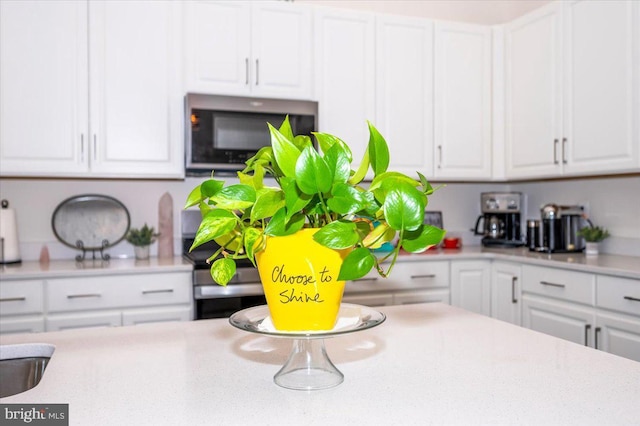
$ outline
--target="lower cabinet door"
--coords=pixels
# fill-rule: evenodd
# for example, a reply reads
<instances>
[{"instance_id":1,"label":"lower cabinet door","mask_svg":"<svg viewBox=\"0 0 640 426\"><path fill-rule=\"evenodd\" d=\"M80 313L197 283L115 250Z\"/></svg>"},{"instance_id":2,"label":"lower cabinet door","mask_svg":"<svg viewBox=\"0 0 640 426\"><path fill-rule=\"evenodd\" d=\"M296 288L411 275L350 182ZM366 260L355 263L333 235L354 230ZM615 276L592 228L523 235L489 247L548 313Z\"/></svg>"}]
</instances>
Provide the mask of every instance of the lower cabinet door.
<instances>
[{"instance_id":1,"label":"lower cabinet door","mask_svg":"<svg viewBox=\"0 0 640 426\"><path fill-rule=\"evenodd\" d=\"M451 304L467 310L488 316L491 314L491 299L490 295L491 289L490 274L491 276L490 263L487 261L451 261Z\"/></svg>"},{"instance_id":2,"label":"lower cabinet door","mask_svg":"<svg viewBox=\"0 0 640 426\"><path fill-rule=\"evenodd\" d=\"M640 362L640 318L610 313L597 312L594 345L595 347L604 351Z\"/></svg>"},{"instance_id":3,"label":"lower cabinet door","mask_svg":"<svg viewBox=\"0 0 640 426\"><path fill-rule=\"evenodd\" d=\"M10 317L3 317L0 321L0 334L6 335L7 334L42 332L45 332L45 323L44 316L40 315L40 316Z\"/></svg>"},{"instance_id":4,"label":"lower cabinet door","mask_svg":"<svg viewBox=\"0 0 640 426\"><path fill-rule=\"evenodd\" d=\"M393 305L393 295L390 293L364 294L356 294L343 295L342 302L367 306L373 307L378 306L386 306Z\"/></svg>"},{"instance_id":5,"label":"lower cabinet door","mask_svg":"<svg viewBox=\"0 0 640 426\"><path fill-rule=\"evenodd\" d=\"M522 325L527 328L587 346L594 346L593 341L593 333L594 317L593 308L580 306L581 305L532 296L525 293L522 298Z\"/></svg>"},{"instance_id":6,"label":"lower cabinet door","mask_svg":"<svg viewBox=\"0 0 640 426\"><path fill-rule=\"evenodd\" d=\"M521 325L521 266L516 264L495 262L492 266L491 281L491 317L514 324Z\"/></svg>"},{"instance_id":7,"label":"lower cabinet door","mask_svg":"<svg viewBox=\"0 0 640 426\"><path fill-rule=\"evenodd\" d=\"M397 293L393 296L395 305L401 305L423 303L441 303L450 304L450 293L448 289L432 289L428 290L423 290L409 291Z\"/></svg>"},{"instance_id":8,"label":"lower cabinet door","mask_svg":"<svg viewBox=\"0 0 640 426\"><path fill-rule=\"evenodd\" d=\"M122 325L122 315L120 311L105 311L101 312L82 313L64 314L52 314L47 316L46 321L46 331L56 331L70 329L97 327L105 327L118 326Z\"/></svg>"},{"instance_id":9,"label":"lower cabinet door","mask_svg":"<svg viewBox=\"0 0 640 426\"><path fill-rule=\"evenodd\" d=\"M193 309L189 306L185 306L183 307L174 307L154 308L126 311L122 313L122 324L126 326L131 325L135 325L147 323L181 321L189 321L193 319Z\"/></svg>"}]
</instances>

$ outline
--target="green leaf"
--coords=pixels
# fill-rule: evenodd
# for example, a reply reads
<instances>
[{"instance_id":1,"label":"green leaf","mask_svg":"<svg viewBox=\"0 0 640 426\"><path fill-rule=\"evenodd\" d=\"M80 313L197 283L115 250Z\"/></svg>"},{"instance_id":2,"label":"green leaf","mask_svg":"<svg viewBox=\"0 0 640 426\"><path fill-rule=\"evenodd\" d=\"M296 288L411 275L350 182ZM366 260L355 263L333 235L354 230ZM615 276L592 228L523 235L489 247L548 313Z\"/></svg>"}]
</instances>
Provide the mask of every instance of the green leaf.
<instances>
[{"instance_id":1,"label":"green leaf","mask_svg":"<svg viewBox=\"0 0 640 426\"><path fill-rule=\"evenodd\" d=\"M422 187L423 187L423 191L427 196L432 194L435 191L424 175L419 172L416 173L418 174Z\"/></svg>"},{"instance_id":2,"label":"green leaf","mask_svg":"<svg viewBox=\"0 0 640 426\"><path fill-rule=\"evenodd\" d=\"M314 234L313 239L320 244L331 249L345 249L353 246L359 241L359 237L355 223L348 221L334 221L324 226Z\"/></svg>"},{"instance_id":3,"label":"green leaf","mask_svg":"<svg viewBox=\"0 0 640 426\"><path fill-rule=\"evenodd\" d=\"M251 227L245 228L244 237L244 243L245 251L250 261L256 266L255 257L255 252L260 251L262 247L264 241L263 236L263 230Z\"/></svg>"},{"instance_id":4,"label":"green leaf","mask_svg":"<svg viewBox=\"0 0 640 426\"><path fill-rule=\"evenodd\" d=\"M256 191L264 188L264 178L265 172L264 167L259 163L254 164L254 172L252 176L243 172L238 172L238 177L241 184L247 185L253 187Z\"/></svg>"},{"instance_id":5,"label":"green leaf","mask_svg":"<svg viewBox=\"0 0 640 426\"><path fill-rule=\"evenodd\" d=\"M423 252L429 248L441 242L446 232L444 230L431 225L423 225L423 226L414 231L408 231L404 233L404 237L401 243L403 249L411 253L418 253Z\"/></svg>"},{"instance_id":6,"label":"green leaf","mask_svg":"<svg viewBox=\"0 0 640 426\"><path fill-rule=\"evenodd\" d=\"M215 195L211 197L211 200L215 202L217 207L230 210L243 210L253 205L256 200L256 192L254 188L248 185L242 184L236 184L224 188Z\"/></svg>"},{"instance_id":7,"label":"green leaf","mask_svg":"<svg viewBox=\"0 0 640 426\"><path fill-rule=\"evenodd\" d=\"M361 162L359 166L357 171L351 177L348 181L349 184L355 185L361 182L366 176L367 171L370 164L369 159L369 150L367 149L364 154Z\"/></svg>"},{"instance_id":8,"label":"green leaf","mask_svg":"<svg viewBox=\"0 0 640 426\"><path fill-rule=\"evenodd\" d=\"M348 160L349 165L353 160L353 156L351 150L346 143L337 137L331 134L314 132L313 134L316 138L320 147L321 151L326 154L332 148L337 145L337 149L339 149L344 152Z\"/></svg>"},{"instance_id":9,"label":"green leaf","mask_svg":"<svg viewBox=\"0 0 640 426\"><path fill-rule=\"evenodd\" d=\"M289 117L290 116L286 115L278 130L285 138L291 141L294 139L294 135L290 124Z\"/></svg>"},{"instance_id":10,"label":"green leaf","mask_svg":"<svg viewBox=\"0 0 640 426\"><path fill-rule=\"evenodd\" d=\"M368 121L367 122L369 128L370 136L368 147L369 156L373 172L375 176L385 172L387 170L389 163L389 150L386 142L382 135L378 131L373 124Z\"/></svg>"},{"instance_id":11,"label":"green leaf","mask_svg":"<svg viewBox=\"0 0 640 426\"><path fill-rule=\"evenodd\" d=\"M327 192L331 189L331 174L328 166L322 157L311 147L306 147L298 159L295 168L295 175L297 184L301 191L309 195Z\"/></svg>"},{"instance_id":12,"label":"green leaf","mask_svg":"<svg viewBox=\"0 0 640 426\"><path fill-rule=\"evenodd\" d=\"M329 168L333 183L346 183L351 173L350 161L345 153L338 144L333 144L325 153L324 158Z\"/></svg>"},{"instance_id":13,"label":"green leaf","mask_svg":"<svg viewBox=\"0 0 640 426\"><path fill-rule=\"evenodd\" d=\"M313 147L312 142L310 137L306 135L297 135L292 140L294 145L301 151L308 147Z\"/></svg>"},{"instance_id":14,"label":"green leaf","mask_svg":"<svg viewBox=\"0 0 640 426\"><path fill-rule=\"evenodd\" d=\"M284 193L286 210L287 212L285 218L286 221L290 220L292 215L299 212L307 206L311 200L312 196L301 192L298 187L294 179L283 177L280 182L281 187Z\"/></svg>"},{"instance_id":15,"label":"green leaf","mask_svg":"<svg viewBox=\"0 0 640 426\"><path fill-rule=\"evenodd\" d=\"M228 211L220 209L213 209L204 216L196 233L193 244L190 249L191 250L205 243L230 232L234 229L239 219L232 213Z\"/></svg>"},{"instance_id":16,"label":"green leaf","mask_svg":"<svg viewBox=\"0 0 640 426\"><path fill-rule=\"evenodd\" d=\"M260 190L259 189L256 201L251 210L250 219L250 223L253 223L258 220L273 216L277 211L285 205L284 197L284 193L279 190L268 188L264 188Z\"/></svg>"},{"instance_id":17,"label":"green leaf","mask_svg":"<svg viewBox=\"0 0 640 426\"><path fill-rule=\"evenodd\" d=\"M375 258L367 248L357 248L347 255L339 272L338 280L355 280L363 277L372 269L375 264Z\"/></svg>"},{"instance_id":18,"label":"green leaf","mask_svg":"<svg viewBox=\"0 0 640 426\"><path fill-rule=\"evenodd\" d=\"M395 236L396 232L395 230L391 229L387 223L381 223L375 227L373 231L372 231L363 239L363 243L365 247L374 249L379 248L386 242L392 241Z\"/></svg>"},{"instance_id":19,"label":"green leaf","mask_svg":"<svg viewBox=\"0 0 640 426\"><path fill-rule=\"evenodd\" d=\"M332 190L332 197L327 199L327 205L331 211L342 215L355 213L365 208L366 204L363 193L351 186L341 183L337 183Z\"/></svg>"},{"instance_id":20,"label":"green leaf","mask_svg":"<svg viewBox=\"0 0 640 426\"><path fill-rule=\"evenodd\" d=\"M187 200L184 209L188 208L198 204L205 199L210 197L218 192L224 186L224 182L217 180L210 179L205 181L193 189L187 198Z\"/></svg>"},{"instance_id":21,"label":"green leaf","mask_svg":"<svg viewBox=\"0 0 640 426\"><path fill-rule=\"evenodd\" d=\"M286 213L284 208L281 208L269 221L264 231L264 235L275 236L281 236L290 235L300 230L304 226L305 220L305 215L298 213L293 215L290 220L286 220Z\"/></svg>"},{"instance_id":22,"label":"green leaf","mask_svg":"<svg viewBox=\"0 0 640 426\"><path fill-rule=\"evenodd\" d=\"M271 142L277 165L282 171L285 176L290 177L295 177L296 171L296 163L301 153L299 149L294 144L275 128L269 124L268 124L271 136Z\"/></svg>"},{"instance_id":23,"label":"green leaf","mask_svg":"<svg viewBox=\"0 0 640 426\"><path fill-rule=\"evenodd\" d=\"M232 279L236 271L236 264L234 260L229 258L222 258L215 261L212 265L210 271L211 276L215 282L221 285L226 286L228 282Z\"/></svg>"},{"instance_id":24,"label":"green leaf","mask_svg":"<svg viewBox=\"0 0 640 426\"><path fill-rule=\"evenodd\" d=\"M385 217L390 227L396 230L416 230L424 221L425 197L423 193L407 183L400 183L394 188L388 191L383 206Z\"/></svg>"}]
</instances>

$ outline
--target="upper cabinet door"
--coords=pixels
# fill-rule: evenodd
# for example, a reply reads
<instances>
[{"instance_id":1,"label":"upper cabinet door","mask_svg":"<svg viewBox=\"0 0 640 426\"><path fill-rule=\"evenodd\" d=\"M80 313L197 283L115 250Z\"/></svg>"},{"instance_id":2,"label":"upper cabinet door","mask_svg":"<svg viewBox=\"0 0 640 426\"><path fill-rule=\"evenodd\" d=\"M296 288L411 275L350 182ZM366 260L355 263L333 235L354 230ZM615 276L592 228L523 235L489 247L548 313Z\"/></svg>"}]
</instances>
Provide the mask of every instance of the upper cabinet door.
<instances>
[{"instance_id":1,"label":"upper cabinet door","mask_svg":"<svg viewBox=\"0 0 640 426\"><path fill-rule=\"evenodd\" d=\"M370 13L362 13L353 11L318 8L315 14L315 67L317 74L316 86L319 104L319 131L332 134L344 140L352 148L354 159L354 167L360 161L367 147L369 136L367 120L375 124L375 115L374 92L375 88L374 71L374 15Z\"/></svg>"},{"instance_id":2,"label":"upper cabinet door","mask_svg":"<svg viewBox=\"0 0 640 426\"><path fill-rule=\"evenodd\" d=\"M44 176L86 173L88 166L88 98L87 73L88 66L87 45L87 3L79 1L42 1L36 2L0 1L0 176Z\"/></svg>"},{"instance_id":3,"label":"upper cabinet door","mask_svg":"<svg viewBox=\"0 0 640 426\"><path fill-rule=\"evenodd\" d=\"M563 151L564 172L570 174L590 174L601 171L640 171L639 150L640 142L640 22L638 16L640 5L637 1L573 1L563 3L565 79L564 83L564 114Z\"/></svg>"},{"instance_id":4,"label":"upper cabinet door","mask_svg":"<svg viewBox=\"0 0 640 426\"><path fill-rule=\"evenodd\" d=\"M250 66L252 71L251 82L254 95L266 97L281 97L310 99L312 95L312 17L310 8L287 2L254 2L252 10L252 23L251 27L252 41L252 58Z\"/></svg>"},{"instance_id":5,"label":"upper cabinet door","mask_svg":"<svg viewBox=\"0 0 640 426\"><path fill-rule=\"evenodd\" d=\"M491 77L491 31L490 27L464 24L437 22L435 26L435 153L436 166L433 174L439 178L466 179L485 179L491 177Z\"/></svg>"},{"instance_id":6,"label":"upper cabinet door","mask_svg":"<svg viewBox=\"0 0 640 426\"><path fill-rule=\"evenodd\" d=\"M300 99L310 99L312 95L312 17L310 8L296 4L272 1L261 1L257 2L239 1L191 0L185 3L185 26L186 92Z\"/></svg>"},{"instance_id":7,"label":"upper cabinet door","mask_svg":"<svg viewBox=\"0 0 640 426\"><path fill-rule=\"evenodd\" d=\"M376 127L385 138L390 150L390 170L399 171L417 178L416 171L428 177L433 176L433 23L427 20L380 15L376 19L376 120Z\"/></svg>"},{"instance_id":8,"label":"upper cabinet door","mask_svg":"<svg viewBox=\"0 0 640 426\"><path fill-rule=\"evenodd\" d=\"M557 176L561 171L561 134L561 60L560 39L561 23L559 3L553 3L510 23L506 28L506 100L505 104L506 118L506 171L507 177Z\"/></svg>"},{"instance_id":9,"label":"upper cabinet door","mask_svg":"<svg viewBox=\"0 0 640 426\"><path fill-rule=\"evenodd\" d=\"M251 58L250 39L250 2L200 1L192 0L185 3L185 52L186 88L188 92L224 94L239 94L246 95L250 93L250 66Z\"/></svg>"},{"instance_id":10,"label":"upper cabinet door","mask_svg":"<svg viewBox=\"0 0 640 426\"><path fill-rule=\"evenodd\" d=\"M126 2L92 1L89 5L90 34L91 140L91 170L93 175L112 176L183 177L182 106L179 24L181 20L180 5L176 2L130 1Z\"/></svg>"}]
</instances>

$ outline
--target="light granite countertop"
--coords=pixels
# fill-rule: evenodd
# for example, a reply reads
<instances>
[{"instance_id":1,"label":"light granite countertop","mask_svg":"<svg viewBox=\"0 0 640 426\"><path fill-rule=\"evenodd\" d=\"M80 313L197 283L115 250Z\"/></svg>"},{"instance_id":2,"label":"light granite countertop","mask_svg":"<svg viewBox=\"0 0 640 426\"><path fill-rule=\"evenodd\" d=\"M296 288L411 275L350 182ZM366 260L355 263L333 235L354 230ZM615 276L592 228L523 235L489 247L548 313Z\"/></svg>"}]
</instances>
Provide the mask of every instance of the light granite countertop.
<instances>
[{"instance_id":1,"label":"light granite countertop","mask_svg":"<svg viewBox=\"0 0 640 426\"><path fill-rule=\"evenodd\" d=\"M2 399L1 403L69 403L69 425L206 425L210 424L239 425L327 424L352 425L496 424L543 425L637 425L640 418L640 363L443 304L423 304L379 308L388 318L377 328L326 339L327 353L345 376L344 384L322 391L292 391L274 385L273 376L287 359L292 341L244 332L231 326L226 319L143 325L102 329L82 329L48 333L1 336L1 344L48 343L56 347L41 383L29 391Z\"/></svg>"}]
</instances>

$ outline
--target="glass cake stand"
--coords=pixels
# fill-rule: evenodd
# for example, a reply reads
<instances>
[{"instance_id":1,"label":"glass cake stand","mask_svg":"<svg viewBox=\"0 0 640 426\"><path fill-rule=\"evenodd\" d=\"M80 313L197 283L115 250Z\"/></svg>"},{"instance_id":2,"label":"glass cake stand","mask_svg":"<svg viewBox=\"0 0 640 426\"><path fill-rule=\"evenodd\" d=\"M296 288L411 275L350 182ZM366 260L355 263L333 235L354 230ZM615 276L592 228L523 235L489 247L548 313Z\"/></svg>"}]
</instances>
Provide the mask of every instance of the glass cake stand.
<instances>
[{"instance_id":1,"label":"glass cake stand","mask_svg":"<svg viewBox=\"0 0 640 426\"><path fill-rule=\"evenodd\" d=\"M337 386L343 382L344 376L335 366L329 358L324 345L324 339L360 331L372 328L384 322L386 318L384 314L368 307L354 304L341 304L336 325L332 330L322 331L280 331L275 329L271 323L267 304L242 310L235 313L229 319L230 324L241 330L275 337L292 339L292 348L287 361L274 377L274 382L281 387L297 390L315 390L326 389Z\"/></svg>"}]
</instances>

